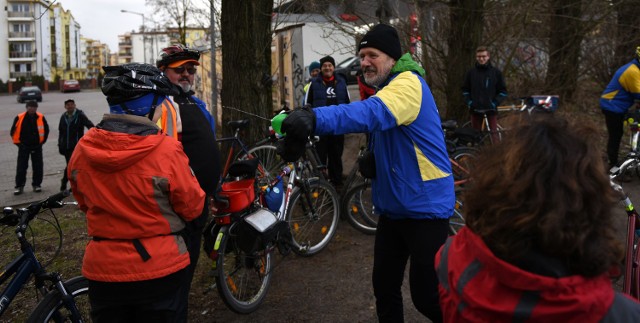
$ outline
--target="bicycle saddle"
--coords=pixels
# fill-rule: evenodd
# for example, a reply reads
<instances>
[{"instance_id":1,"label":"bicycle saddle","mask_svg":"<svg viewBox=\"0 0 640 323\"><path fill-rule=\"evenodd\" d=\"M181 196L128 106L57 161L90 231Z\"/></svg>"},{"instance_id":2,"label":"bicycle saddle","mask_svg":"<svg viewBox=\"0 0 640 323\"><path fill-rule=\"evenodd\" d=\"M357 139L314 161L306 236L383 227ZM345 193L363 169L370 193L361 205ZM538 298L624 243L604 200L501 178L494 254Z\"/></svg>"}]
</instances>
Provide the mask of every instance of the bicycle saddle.
<instances>
[{"instance_id":1,"label":"bicycle saddle","mask_svg":"<svg viewBox=\"0 0 640 323\"><path fill-rule=\"evenodd\" d=\"M241 129L245 128L250 124L250 120L248 119L244 119L240 120L236 120L230 121L227 124L235 130L237 129Z\"/></svg>"},{"instance_id":2,"label":"bicycle saddle","mask_svg":"<svg viewBox=\"0 0 640 323\"><path fill-rule=\"evenodd\" d=\"M232 177L254 177L256 173L260 159L254 158L252 159L237 161L231 164L229 168L228 175Z\"/></svg>"}]
</instances>

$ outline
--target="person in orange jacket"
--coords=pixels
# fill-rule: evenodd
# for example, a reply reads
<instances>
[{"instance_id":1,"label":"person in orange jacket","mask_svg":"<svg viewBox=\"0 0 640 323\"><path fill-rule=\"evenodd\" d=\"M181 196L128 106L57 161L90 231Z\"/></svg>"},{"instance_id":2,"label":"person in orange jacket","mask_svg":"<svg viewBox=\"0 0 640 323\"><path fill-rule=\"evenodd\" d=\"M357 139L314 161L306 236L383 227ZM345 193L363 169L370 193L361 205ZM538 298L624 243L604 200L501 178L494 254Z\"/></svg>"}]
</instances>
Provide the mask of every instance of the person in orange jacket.
<instances>
[{"instance_id":1,"label":"person in orange jacket","mask_svg":"<svg viewBox=\"0 0 640 323\"><path fill-rule=\"evenodd\" d=\"M26 176L29 160L31 156L33 171L32 185L34 192L42 192L41 185L43 178L43 162L42 147L47 140L49 132L49 127L46 119L42 113L37 112L38 104L36 101L26 101L26 111L15 117L10 132L13 142L19 149L18 154L14 196L22 194L26 181Z\"/></svg>"},{"instance_id":2,"label":"person in orange jacket","mask_svg":"<svg viewBox=\"0 0 640 323\"><path fill-rule=\"evenodd\" d=\"M184 294L179 292L186 279L190 258L183 234L187 223L200 215L202 209L193 206L204 204L205 195L190 168L181 144L174 138L165 134L156 124L162 104L176 89L164 74L154 66L143 64L127 64L119 66L108 66L103 68L105 72L102 88L110 107L111 114L105 114L101 122L93 128L80 140L68 165L68 174L73 194L87 218L88 234L93 238L86 247L81 273L89 280L89 297L92 309L92 320L99 322L184 322L188 318L177 310Z\"/></svg>"}]
</instances>

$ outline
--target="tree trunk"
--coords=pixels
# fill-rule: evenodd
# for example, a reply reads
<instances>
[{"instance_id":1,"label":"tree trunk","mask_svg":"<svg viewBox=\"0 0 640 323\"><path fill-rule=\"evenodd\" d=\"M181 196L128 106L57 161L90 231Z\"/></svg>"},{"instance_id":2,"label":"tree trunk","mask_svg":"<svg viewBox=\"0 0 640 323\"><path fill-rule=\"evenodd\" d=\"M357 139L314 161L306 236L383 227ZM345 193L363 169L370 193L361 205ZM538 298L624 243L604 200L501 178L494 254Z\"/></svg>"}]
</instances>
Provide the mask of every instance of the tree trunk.
<instances>
[{"instance_id":1,"label":"tree trunk","mask_svg":"<svg viewBox=\"0 0 640 323\"><path fill-rule=\"evenodd\" d=\"M613 73L616 69L630 61L634 56L635 50L637 46L640 46L640 26L637 21L640 16L640 4L635 0L619 0L615 1L617 16L617 40L615 50L614 66L610 66Z\"/></svg>"},{"instance_id":2,"label":"tree trunk","mask_svg":"<svg viewBox=\"0 0 640 323\"><path fill-rule=\"evenodd\" d=\"M270 119L272 112L271 83L271 44L272 38L271 23L273 0L255 0L251 1L222 1L221 29L223 77L221 89L222 113L222 125L224 134L229 134L231 130L226 127L227 121L241 119L251 119L251 126L242 138L245 143L252 143L264 136L270 123L264 119ZM246 113L241 112L230 108L238 109Z\"/></svg>"},{"instance_id":3,"label":"tree trunk","mask_svg":"<svg viewBox=\"0 0 640 323\"><path fill-rule=\"evenodd\" d=\"M472 67L475 57L475 49L479 46L483 34L484 12L484 0L452 0L449 2L450 12L450 33L447 41L448 45L448 53L445 62L445 67L447 78L447 84L445 90L447 101L446 118L450 119L463 120L468 118L468 112L463 99L461 87L464 80L464 76L467 70Z\"/></svg>"}]
</instances>

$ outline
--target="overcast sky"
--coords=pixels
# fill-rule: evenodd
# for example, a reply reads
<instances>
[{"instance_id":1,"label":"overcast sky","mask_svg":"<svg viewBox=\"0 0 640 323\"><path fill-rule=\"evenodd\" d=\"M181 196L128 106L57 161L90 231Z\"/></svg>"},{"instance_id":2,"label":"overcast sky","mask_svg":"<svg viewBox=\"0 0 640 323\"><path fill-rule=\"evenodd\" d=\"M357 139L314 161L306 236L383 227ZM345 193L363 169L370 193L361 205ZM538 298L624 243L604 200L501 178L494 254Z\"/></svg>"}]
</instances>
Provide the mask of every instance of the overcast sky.
<instances>
[{"instance_id":1,"label":"overcast sky","mask_svg":"<svg viewBox=\"0 0 640 323\"><path fill-rule=\"evenodd\" d=\"M120 12L121 9L145 14L147 18L151 18L152 7L145 7L145 0L57 0L56 3L60 3L65 10L70 10L74 18L81 25L81 34L86 37L97 40L108 45L111 52L117 52L118 48L118 35L133 30L137 31L142 24L142 17L136 14L124 13ZM152 27L151 23L147 20L147 27Z\"/></svg>"}]
</instances>

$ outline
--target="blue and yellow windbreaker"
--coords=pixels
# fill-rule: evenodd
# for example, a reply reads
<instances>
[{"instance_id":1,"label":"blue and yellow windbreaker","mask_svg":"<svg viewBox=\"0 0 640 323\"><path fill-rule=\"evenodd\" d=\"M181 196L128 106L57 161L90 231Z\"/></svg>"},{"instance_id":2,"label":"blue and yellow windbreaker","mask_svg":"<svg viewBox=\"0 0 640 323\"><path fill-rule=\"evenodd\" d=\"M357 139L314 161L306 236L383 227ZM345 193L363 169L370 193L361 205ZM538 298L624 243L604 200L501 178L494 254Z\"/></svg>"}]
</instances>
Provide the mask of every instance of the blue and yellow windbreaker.
<instances>
[{"instance_id":1,"label":"blue and yellow windbreaker","mask_svg":"<svg viewBox=\"0 0 640 323\"><path fill-rule=\"evenodd\" d=\"M395 219L403 218L426 219L448 219L452 214L455 201L453 178L441 126L439 114L429 87L421 76L425 71L406 54L398 60L391 72L391 76L375 95L363 101L313 109L316 116L316 134L320 135L364 132L371 133L371 148L375 155L376 167L376 177L372 182L373 202L377 212Z\"/></svg>"},{"instance_id":2,"label":"blue and yellow windbreaker","mask_svg":"<svg viewBox=\"0 0 640 323\"><path fill-rule=\"evenodd\" d=\"M600 99L600 105L602 110L623 114L627 113L629 109L634 105L636 101L640 101L640 63L637 58L624 65L617 70L612 79L603 92Z\"/></svg>"}]
</instances>

